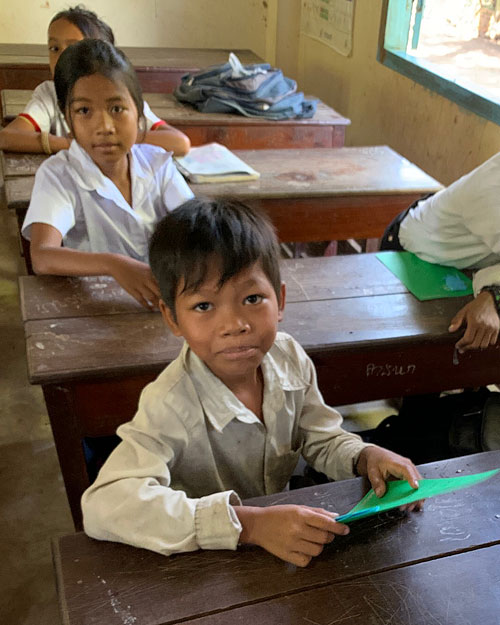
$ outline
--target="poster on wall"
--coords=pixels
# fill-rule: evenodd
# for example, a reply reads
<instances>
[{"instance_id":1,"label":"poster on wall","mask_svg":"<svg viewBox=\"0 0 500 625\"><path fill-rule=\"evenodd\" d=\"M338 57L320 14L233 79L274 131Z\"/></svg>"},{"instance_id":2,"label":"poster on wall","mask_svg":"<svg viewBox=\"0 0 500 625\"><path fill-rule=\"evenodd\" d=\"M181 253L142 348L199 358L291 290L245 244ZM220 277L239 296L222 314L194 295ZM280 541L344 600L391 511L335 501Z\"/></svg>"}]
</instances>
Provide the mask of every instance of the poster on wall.
<instances>
[{"instance_id":1,"label":"poster on wall","mask_svg":"<svg viewBox=\"0 0 500 625\"><path fill-rule=\"evenodd\" d=\"M303 0L301 16L301 30L305 35L318 40L331 47L339 53L348 57L352 51L352 37L354 14L354 0Z\"/></svg>"}]
</instances>

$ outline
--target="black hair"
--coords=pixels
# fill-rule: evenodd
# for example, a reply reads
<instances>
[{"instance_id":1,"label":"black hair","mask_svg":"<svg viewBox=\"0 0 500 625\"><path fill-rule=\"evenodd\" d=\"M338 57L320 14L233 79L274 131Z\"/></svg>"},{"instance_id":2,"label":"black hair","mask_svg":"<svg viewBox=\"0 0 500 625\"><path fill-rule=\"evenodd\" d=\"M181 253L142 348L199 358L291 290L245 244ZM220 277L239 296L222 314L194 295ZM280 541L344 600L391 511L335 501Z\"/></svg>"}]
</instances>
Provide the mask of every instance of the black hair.
<instances>
[{"instance_id":1,"label":"black hair","mask_svg":"<svg viewBox=\"0 0 500 625\"><path fill-rule=\"evenodd\" d=\"M56 21L63 19L77 27L85 38L101 39L114 45L115 41L114 34L110 26L98 17L96 13L87 9L82 5L78 5L59 12L50 20L49 26Z\"/></svg>"},{"instance_id":2,"label":"black hair","mask_svg":"<svg viewBox=\"0 0 500 625\"><path fill-rule=\"evenodd\" d=\"M209 258L215 258L220 264L220 274L219 287L242 270L259 261L279 300L281 296L281 281L279 264L280 252L274 227L263 214L236 200L195 198L187 201L164 217L157 225L150 242L149 257L151 269L159 284L162 299L176 319L175 301L179 283L183 283L182 292L193 291L200 287L206 278Z\"/></svg>"},{"instance_id":3,"label":"black hair","mask_svg":"<svg viewBox=\"0 0 500 625\"><path fill-rule=\"evenodd\" d=\"M84 39L65 49L58 59L54 73L54 80L58 103L62 113L66 114L75 83L81 78L95 74L99 74L113 81L120 80L124 82L136 106L139 120L144 117L144 105L142 91L135 70L123 52L106 41L94 39Z\"/></svg>"}]
</instances>

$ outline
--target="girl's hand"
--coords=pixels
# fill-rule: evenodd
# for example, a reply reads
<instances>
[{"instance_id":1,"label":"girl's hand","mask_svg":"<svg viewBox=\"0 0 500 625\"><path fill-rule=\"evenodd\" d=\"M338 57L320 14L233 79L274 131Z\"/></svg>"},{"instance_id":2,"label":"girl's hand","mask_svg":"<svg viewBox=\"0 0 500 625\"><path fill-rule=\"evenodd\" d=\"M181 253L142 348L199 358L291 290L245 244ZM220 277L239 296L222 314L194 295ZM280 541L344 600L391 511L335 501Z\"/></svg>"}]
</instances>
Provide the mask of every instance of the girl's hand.
<instances>
[{"instance_id":1,"label":"girl's hand","mask_svg":"<svg viewBox=\"0 0 500 625\"><path fill-rule=\"evenodd\" d=\"M322 509L298 505L278 505L264 508L241 506L234 506L235 511L243 527L239 542L258 545L285 561L300 567L306 567L313 557L317 556L322 552L324 545L333 541L335 535L345 535L349 533L349 529L346 525L334 522L337 514Z\"/></svg>"},{"instance_id":2,"label":"girl's hand","mask_svg":"<svg viewBox=\"0 0 500 625\"><path fill-rule=\"evenodd\" d=\"M391 477L406 480L412 488L417 489L419 485L418 480L422 477L412 461L400 455L381 447L371 445L366 447L361 452L357 464L357 472L361 475L368 477L373 489L378 497L382 497L386 491L386 480ZM410 511L414 509L421 510L423 507L423 499L402 508Z\"/></svg>"},{"instance_id":3,"label":"girl's hand","mask_svg":"<svg viewBox=\"0 0 500 625\"><path fill-rule=\"evenodd\" d=\"M454 332L464 325L467 327L463 336L456 344L457 350L461 353L465 351L479 349L486 349L488 346L496 344L499 333L500 325L500 319L498 315L492 295L488 292L481 292L475 299L464 306L453 318L449 327L449 332Z\"/></svg>"},{"instance_id":4,"label":"girl's hand","mask_svg":"<svg viewBox=\"0 0 500 625\"><path fill-rule=\"evenodd\" d=\"M115 278L118 283L143 306L148 309L158 308L159 304L160 293L158 285L152 273L150 268L146 263L121 255L113 255L110 260L109 275Z\"/></svg>"}]
</instances>

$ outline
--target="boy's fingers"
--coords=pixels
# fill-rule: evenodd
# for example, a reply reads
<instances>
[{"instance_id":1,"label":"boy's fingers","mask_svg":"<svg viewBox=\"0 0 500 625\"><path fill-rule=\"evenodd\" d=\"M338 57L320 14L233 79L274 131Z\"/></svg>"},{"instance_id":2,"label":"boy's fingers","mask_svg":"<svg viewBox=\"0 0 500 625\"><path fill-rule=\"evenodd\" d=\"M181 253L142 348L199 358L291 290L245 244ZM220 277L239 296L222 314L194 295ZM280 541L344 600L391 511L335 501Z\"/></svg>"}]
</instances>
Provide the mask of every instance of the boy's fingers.
<instances>
[{"instance_id":1,"label":"boy's fingers","mask_svg":"<svg viewBox=\"0 0 500 625\"><path fill-rule=\"evenodd\" d=\"M404 478L409 484L413 489L418 489L419 486L418 473L413 467L408 468L410 469L405 468L404 471Z\"/></svg>"},{"instance_id":2,"label":"boy's fingers","mask_svg":"<svg viewBox=\"0 0 500 625\"><path fill-rule=\"evenodd\" d=\"M343 535L349 533L349 529L348 526L341 523L337 523L334 517L318 513L312 509L313 514L308 515L306 522L308 526L336 534Z\"/></svg>"},{"instance_id":3,"label":"boy's fingers","mask_svg":"<svg viewBox=\"0 0 500 625\"><path fill-rule=\"evenodd\" d=\"M302 567L306 567L311 561L312 557L307 555L303 553L293 551L286 555L283 559L296 566Z\"/></svg>"},{"instance_id":4,"label":"boy's fingers","mask_svg":"<svg viewBox=\"0 0 500 625\"><path fill-rule=\"evenodd\" d=\"M294 550L307 556L313 557L317 557L323 550L325 544L320 544L306 540L298 540L294 546Z\"/></svg>"},{"instance_id":5,"label":"boy's fingers","mask_svg":"<svg viewBox=\"0 0 500 625\"><path fill-rule=\"evenodd\" d=\"M448 331L453 332L459 329L463 323L464 321L464 314L463 310L460 310L452 319L449 326Z\"/></svg>"},{"instance_id":6,"label":"boy's fingers","mask_svg":"<svg viewBox=\"0 0 500 625\"><path fill-rule=\"evenodd\" d=\"M386 485L382 475L378 467L369 470L368 475L369 480L375 493L378 497L382 497L386 491Z\"/></svg>"},{"instance_id":7,"label":"boy's fingers","mask_svg":"<svg viewBox=\"0 0 500 625\"><path fill-rule=\"evenodd\" d=\"M302 539L306 540L310 542L322 545L329 543L333 541L335 537L334 533L330 531L317 529L312 527L307 527L302 534Z\"/></svg>"}]
</instances>

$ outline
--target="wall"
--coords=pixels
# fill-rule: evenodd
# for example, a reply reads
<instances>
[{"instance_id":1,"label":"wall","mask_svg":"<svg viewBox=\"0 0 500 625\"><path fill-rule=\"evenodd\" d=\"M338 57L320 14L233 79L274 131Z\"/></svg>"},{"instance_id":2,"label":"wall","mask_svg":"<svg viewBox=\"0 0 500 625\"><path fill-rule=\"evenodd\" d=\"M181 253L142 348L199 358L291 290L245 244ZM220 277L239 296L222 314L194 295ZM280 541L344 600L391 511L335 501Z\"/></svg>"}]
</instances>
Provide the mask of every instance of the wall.
<instances>
[{"instance_id":1,"label":"wall","mask_svg":"<svg viewBox=\"0 0 500 625\"><path fill-rule=\"evenodd\" d=\"M273 52L265 48L274 45L275 35L270 38L267 24L269 14L275 6L275 0L162 0L81 0L86 7L93 10L113 27L118 45L131 46L196 47L201 48L248 48L263 57ZM0 43L46 43L46 30L51 17L59 11L78 4L78 0L22 0L18 2L2 0L0 4ZM271 30L275 29L275 21L271 19Z\"/></svg>"},{"instance_id":2,"label":"wall","mask_svg":"<svg viewBox=\"0 0 500 625\"><path fill-rule=\"evenodd\" d=\"M346 139L347 145L389 145L441 181L447 184L500 150L500 127L460 108L455 104L383 66L376 59L383 0L356 0L353 51L352 57L343 57L327 46L300 33L301 0L139 0L85 0L88 7L96 11L111 24L121 45L224 48L249 48L270 62L279 65L288 76L298 79L300 88L307 93L315 94L352 121ZM47 25L52 15L78 0L25 0L16 3L3 0L0 4L0 42L45 43Z\"/></svg>"},{"instance_id":3,"label":"wall","mask_svg":"<svg viewBox=\"0 0 500 625\"><path fill-rule=\"evenodd\" d=\"M450 183L500 150L500 127L462 109L457 105L385 67L376 60L383 0L356 0L354 28L353 53L351 57L343 57L327 46L300 34L298 50L298 80L303 91L315 94L352 121L346 137L346 145L366 145L387 144L445 184ZM280 45L276 56L280 58Z\"/></svg>"}]
</instances>

